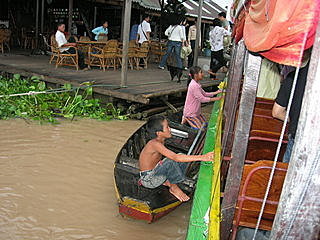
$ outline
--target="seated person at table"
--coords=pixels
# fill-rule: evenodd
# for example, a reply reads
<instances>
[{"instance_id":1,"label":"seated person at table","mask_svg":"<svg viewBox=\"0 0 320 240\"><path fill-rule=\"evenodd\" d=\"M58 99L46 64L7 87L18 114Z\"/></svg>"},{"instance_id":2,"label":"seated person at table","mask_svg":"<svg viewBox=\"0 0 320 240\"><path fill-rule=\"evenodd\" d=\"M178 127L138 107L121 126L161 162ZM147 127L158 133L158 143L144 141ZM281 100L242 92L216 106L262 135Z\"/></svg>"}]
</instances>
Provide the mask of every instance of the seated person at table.
<instances>
[{"instance_id":1,"label":"seated person at table","mask_svg":"<svg viewBox=\"0 0 320 240\"><path fill-rule=\"evenodd\" d=\"M164 145L166 139L171 137L171 131L167 120L162 116L155 116L150 118L147 124L147 130L151 138L140 153L139 163L140 169L140 183L147 188L156 188L163 184L169 188L170 193L174 195L178 199L183 202L190 199L176 184L182 182L185 178L185 173L189 162L198 161L213 161L213 151L204 155L189 155L177 154L166 148ZM163 155L165 158L162 160Z\"/></svg>"},{"instance_id":2,"label":"seated person at table","mask_svg":"<svg viewBox=\"0 0 320 240\"><path fill-rule=\"evenodd\" d=\"M107 38L108 32L108 23L107 21L103 21L103 22L102 26L98 27L96 27L96 28L92 30L92 34L93 32L95 35L95 40L99 40L99 37L103 37Z\"/></svg>"},{"instance_id":3,"label":"seated person at table","mask_svg":"<svg viewBox=\"0 0 320 240\"><path fill-rule=\"evenodd\" d=\"M76 53L76 50L78 52L78 56L79 64L80 69L85 69L86 67L85 63L84 62L84 54L79 50L75 48L77 44L76 43L72 43L67 41L64 33L65 29L65 24L60 23L57 27L57 31L55 35L55 39L58 45L60 52L64 54L72 54Z\"/></svg>"},{"instance_id":4,"label":"seated person at table","mask_svg":"<svg viewBox=\"0 0 320 240\"><path fill-rule=\"evenodd\" d=\"M221 99L223 97L213 97L217 94L222 92L220 90L213 92L205 92L202 88L200 82L203 78L203 73L200 67L195 66L190 68L190 72L189 77L187 94L183 112L182 123L183 124L187 122L192 128L196 129L200 129L202 126L207 127L207 122L205 118L201 113L201 103L216 101Z\"/></svg>"}]
</instances>

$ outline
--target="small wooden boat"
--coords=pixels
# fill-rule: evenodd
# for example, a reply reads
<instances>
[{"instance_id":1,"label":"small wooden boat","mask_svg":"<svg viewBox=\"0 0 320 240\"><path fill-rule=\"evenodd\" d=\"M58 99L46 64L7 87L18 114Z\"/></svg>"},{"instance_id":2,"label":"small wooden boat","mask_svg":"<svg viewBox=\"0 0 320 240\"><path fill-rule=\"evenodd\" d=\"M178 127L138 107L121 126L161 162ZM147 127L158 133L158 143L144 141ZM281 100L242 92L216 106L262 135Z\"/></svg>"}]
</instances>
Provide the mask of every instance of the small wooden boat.
<instances>
[{"instance_id":1,"label":"small wooden boat","mask_svg":"<svg viewBox=\"0 0 320 240\"><path fill-rule=\"evenodd\" d=\"M150 223L169 213L182 203L169 192L167 187L163 186L153 189L146 188L138 184L139 176L139 170L138 161L140 153L148 140L145 124L133 134L123 146L116 159L114 169L115 184L119 207L120 214L137 219L144 220ZM174 136L167 140L165 144L167 148L177 153L190 154L198 154L202 152L203 144L205 135L205 131L200 131L194 130L186 126L170 121L169 124L171 128L180 131L180 136ZM193 193L195 186L195 181L199 168L199 163L195 162L190 164L187 170L187 177L185 181L178 186L189 196Z\"/></svg>"}]
</instances>

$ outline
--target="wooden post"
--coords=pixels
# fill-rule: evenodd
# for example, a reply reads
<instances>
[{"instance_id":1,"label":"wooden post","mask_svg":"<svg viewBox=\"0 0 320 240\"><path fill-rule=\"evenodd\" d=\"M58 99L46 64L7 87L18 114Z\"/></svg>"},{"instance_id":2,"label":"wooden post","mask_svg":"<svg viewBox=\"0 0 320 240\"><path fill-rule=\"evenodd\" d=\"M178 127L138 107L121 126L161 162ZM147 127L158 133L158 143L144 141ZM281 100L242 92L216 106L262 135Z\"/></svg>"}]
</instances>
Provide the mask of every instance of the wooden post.
<instances>
[{"instance_id":1,"label":"wooden post","mask_svg":"<svg viewBox=\"0 0 320 240\"><path fill-rule=\"evenodd\" d=\"M308 73L306 86L301 109L297 131L288 170L282 191L279 204L273 225L270 239L284 240L287 239L318 239L320 228L320 203L319 199L320 193L320 153L319 149L320 137L320 130L319 126L320 118L319 112L320 100L320 66L319 62L320 54L320 21L318 24L316 37L312 52Z\"/></svg>"},{"instance_id":2,"label":"wooden post","mask_svg":"<svg viewBox=\"0 0 320 240\"><path fill-rule=\"evenodd\" d=\"M42 0L41 7L41 19L40 30L43 35L44 29L44 8L45 0Z\"/></svg>"},{"instance_id":3,"label":"wooden post","mask_svg":"<svg viewBox=\"0 0 320 240\"><path fill-rule=\"evenodd\" d=\"M39 28L39 0L36 0L36 5L35 24L36 25L35 28L35 37L36 41L35 46L36 44L35 48L37 48L38 44Z\"/></svg>"},{"instance_id":4,"label":"wooden post","mask_svg":"<svg viewBox=\"0 0 320 240\"><path fill-rule=\"evenodd\" d=\"M245 52L245 48L243 40L238 43L238 44L234 50L230 68L231 70L228 81L227 86L227 92L225 100L224 108L225 112L225 121L222 142L222 146L223 156L228 156L230 155L232 143L231 144L232 137L232 133L234 129L235 114L237 109L239 93L241 84L241 80L243 75L243 69Z\"/></svg>"},{"instance_id":5,"label":"wooden post","mask_svg":"<svg viewBox=\"0 0 320 240\"><path fill-rule=\"evenodd\" d=\"M94 29L97 25L97 6L94 6L94 16L93 23L93 27Z\"/></svg>"},{"instance_id":6,"label":"wooden post","mask_svg":"<svg viewBox=\"0 0 320 240\"><path fill-rule=\"evenodd\" d=\"M68 32L71 36L72 21L73 13L73 0L69 0L69 5L68 20Z\"/></svg>"},{"instance_id":7,"label":"wooden post","mask_svg":"<svg viewBox=\"0 0 320 240\"><path fill-rule=\"evenodd\" d=\"M129 40L130 24L131 16L131 12L132 0L125 0L125 7L124 14L123 19L124 17L124 22L122 31L123 39L122 61L121 78L121 82L120 86L122 87L126 87L127 83L127 79L128 61L128 54Z\"/></svg>"},{"instance_id":8,"label":"wooden post","mask_svg":"<svg viewBox=\"0 0 320 240\"><path fill-rule=\"evenodd\" d=\"M125 17L122 17L121 20L121 28L122 32L121 30L120 40L123 41L123 36L124 22L124 18ZM125 12L125 1L123 1L122 6L122 11L121 12L122 16L123 16L124 16Z\"/></svg>"},{"instance_id":9,"label":"wooden post","mask_svg":"<svg viewBox=\"0 0 320 240\"><path fill-rule=\"evenodd\" d=\"M198 65L199 47L199 43L201 34L201 27L202 17L202 13L203 1L205 0L199 0L199 7L198 11L197 26L196 37L194 53L194 60L193 65L196 66Z\"/></svg>"},{"instance_id":10,"label":"wooden post","mask_svg":"<svg viewBox=\"0 0 320 240\"><path fill-rule=\"evenodd\" d=\"M235 136L232 151L229 169L226 182L225 193L222 203L221 212L222 216L221 231L221 240L228 240L231 229L238 197L239 190L247 148L248 141L254 107L259 76L260 72L261 60L261 56L255 56L249 53L248 56L248 60L245 74L240 103L238 118L235 131Z\"/></svg>"}]
</instances>

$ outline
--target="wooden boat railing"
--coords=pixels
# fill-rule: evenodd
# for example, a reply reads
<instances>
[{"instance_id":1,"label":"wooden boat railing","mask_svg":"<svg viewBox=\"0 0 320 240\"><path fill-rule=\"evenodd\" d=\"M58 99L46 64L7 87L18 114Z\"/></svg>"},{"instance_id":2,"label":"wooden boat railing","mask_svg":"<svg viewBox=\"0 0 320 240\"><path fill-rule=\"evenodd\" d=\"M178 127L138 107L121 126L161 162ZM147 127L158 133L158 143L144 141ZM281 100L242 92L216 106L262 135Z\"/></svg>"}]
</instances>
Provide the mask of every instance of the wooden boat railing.
<instances>
[{"instance_id":1,"label":"wooden boat railing","mask_svg":"<svg viewBox=\"0 0 320 240\"><path fill-rule=\"evenodd\" d=\"M256 224L259 213L268 181L268 177L272 168L273 161L260 161L250 165L245 165L241 183L240 189L232 231L232 240L236 239L237 231L239 226L254 228ZM287 169L287 163L277 163L276 171L273 180L272 188L271 188L262 217L262 221L259 228L265 230L271 230L272 225L279 201L282 188Z\"/></svg>"}]
</instances>

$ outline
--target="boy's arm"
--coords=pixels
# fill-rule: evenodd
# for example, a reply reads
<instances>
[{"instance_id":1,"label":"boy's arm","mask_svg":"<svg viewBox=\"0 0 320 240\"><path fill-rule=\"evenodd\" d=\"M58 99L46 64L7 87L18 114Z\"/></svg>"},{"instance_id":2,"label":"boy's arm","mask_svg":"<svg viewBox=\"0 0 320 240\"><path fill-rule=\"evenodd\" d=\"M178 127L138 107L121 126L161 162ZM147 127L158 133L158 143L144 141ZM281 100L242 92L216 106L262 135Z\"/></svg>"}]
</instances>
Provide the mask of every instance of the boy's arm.
<instances>
[{"instance_id":1,"label":"boy's arm","mask_svg":"<svg viewBox=\"0 0 320 240\"><path fill-rule=\"evenodd\" d=\"M203 161L213 161L213 152L210 152L204 155L191 155L177 154L172 151L168 149L162 144L158 142L156 142L154 147L156 148L154 149L164 156L172 160L179 162L184 162Z\"/></svg>"}]
</instances>

